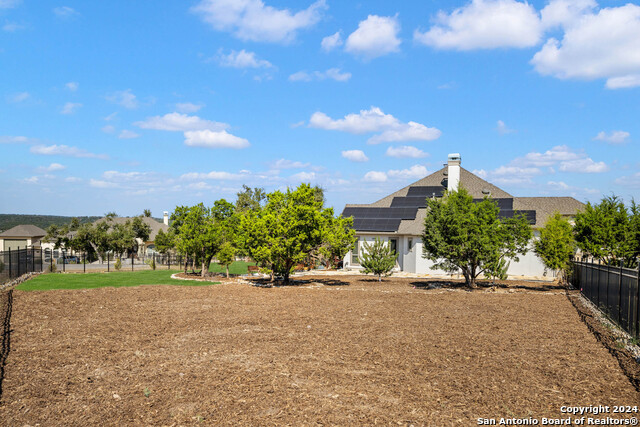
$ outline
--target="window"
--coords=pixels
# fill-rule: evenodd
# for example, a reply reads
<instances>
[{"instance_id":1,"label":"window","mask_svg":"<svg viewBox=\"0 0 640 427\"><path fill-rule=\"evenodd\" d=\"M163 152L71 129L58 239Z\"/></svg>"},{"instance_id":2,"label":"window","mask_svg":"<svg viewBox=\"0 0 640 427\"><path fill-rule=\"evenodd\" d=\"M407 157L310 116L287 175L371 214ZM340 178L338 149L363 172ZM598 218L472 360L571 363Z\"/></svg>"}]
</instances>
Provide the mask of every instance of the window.
<instances>
[{"instance_id":1,"label":"window","mask_svg":"<svg viewBox=\"0 0 640 427\"><path fill-rule=\"evenodd\" d=\"M393 252L397 254L397 239L389 239L389 241L390 247Z\"/></svg>"},{"instance_id":2,"label":"window","mask_svg":"<svg viewBox=\"0 0 640 427\"><path fill-rule=\"evenodd\" d=\"M359 264L359 237L356 237L356 238L353 249L352 248L351 259L351 263L354 264Z\"/></svg>"},{"instance_id":3,"label":"window","mask_svg":"<svg viewBox=\"0 0 640 427\"><path fill-rule=\"evenodd\" d=\"M411 238L409 238L407 242L408 242L408 250L409 252L412 251L413 245L413 239Z\"/></svg>"}]
</instances>

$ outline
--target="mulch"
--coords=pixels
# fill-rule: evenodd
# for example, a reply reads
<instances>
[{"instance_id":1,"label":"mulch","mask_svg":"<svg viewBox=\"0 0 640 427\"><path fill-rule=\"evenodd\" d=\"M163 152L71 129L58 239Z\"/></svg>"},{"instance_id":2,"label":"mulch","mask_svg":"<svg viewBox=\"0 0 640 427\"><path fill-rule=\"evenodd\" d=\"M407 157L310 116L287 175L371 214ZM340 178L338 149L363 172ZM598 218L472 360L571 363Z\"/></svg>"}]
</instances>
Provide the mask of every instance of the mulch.
<instances>
[{"instance_id":1,"label":"mulch","mask_svg":"<svg viewBox=\"0 0 640 427\"><path fill-rule=\"evenodd\" d=\"M380 283L368 276L305 276L289 286L262 287L230 282L202 287L152 286L35 292L13 291L11 350L7 358L0 409L0 425L205 425L218 424L265 425L367 424L424 425L475 425L479 417L568 417L559 411L562 405L639 405L640 393L602 337L593 334L587 314L575 308L570 291L552 283L508 282L467 291L459 283L391 278Z\"/></svg>"}]
</instances>

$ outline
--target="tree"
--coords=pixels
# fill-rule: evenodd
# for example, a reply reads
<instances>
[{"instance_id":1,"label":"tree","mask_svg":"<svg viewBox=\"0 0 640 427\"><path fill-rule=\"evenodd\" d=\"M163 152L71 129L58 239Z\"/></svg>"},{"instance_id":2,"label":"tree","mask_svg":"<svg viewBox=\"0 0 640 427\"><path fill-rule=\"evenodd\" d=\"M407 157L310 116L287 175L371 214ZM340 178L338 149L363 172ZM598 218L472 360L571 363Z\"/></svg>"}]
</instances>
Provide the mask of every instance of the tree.
<instances>
[{"instance_id":1,"label":"tree","mask_svg":"<svg viewBox=\"0 0 640 427\"><path fill-rule=\"evenodd\" d=\"M352 227L353 223L353 217L339 217L333 218L333 209L327 209L327 231L325 241L318 251L316 258L328 267L335 265L335 261L343 258L351 249L355 241L355 231Z\"/></svg>"},{"instance_id":2,"label":"tree","mask_svg":"<svg viewBox=\"0 0 640 427\"><path fill-rule=\"evenodd\" d=\"M144 209L143 214L144 217L149 217L149 219L152 215L151 211L148 209Z\"/></svg>"},{"instance_id":3,"label":"tree","mask_svg":"<svg viewBox=\"0 0 640 427\"><path fill-rule=\"evenodd\" d=\"M155 246L157 251L162 254L166 254L175 248L175 229L171 228L165 233L161 228L158 232L155 239Z\"/></svg>"},{"instance_id":4,"label":"tree","mask_svg":"<svg viewBox=\"0 0 640 427\"><path fill-rule=\"evenodd\" d=\"M396 252L391 249L390 245L386 244L378 238L376 238L373 244L369 245L367 242L363 242L363 252L361 258L361 265L365 274L371 273L378 276L378 280L381 281L381 276L390 276L395 265L397 257Z\"/></svg>"},{"instance_id":5,"label":"tree","mask_svg":"<svg viewBox=\"0 0 640 427\"><path fill-rule=\"evenodd\" d=\"M549 218L545 225L540 231L540 237L534 243L534 248L535 252L542 260L546 268L556 272L560 272L561 280L570 267L570 258L575 252L576 246L573 233L573 229L570 223L557 212Z\"/></svg>"},{"instance_id":6,"label":"tree","mask_svg":"<svg viewBox=\"0 0 640 427\"><path fill-rule=\"evenodd\" d=\"M613 194L604 198L596 206L588 202L584 210L576 214L574 231L576 244L580 249L605 263L616 265L621 261L625 261L629 266L633 261L633 244L630 240L630 226L629 215L623 201ZM634 202L632 210L637 211Z\"/></svg>"},{"instance_id":7,"label":"tree","mask_svg":"<svg viewBox=\"0 0 640 427\"><path fill-rule=\"evenodd\" d=\"M235 257L236 250L231 242L225 241L221 246L219 250L216 255L217 260L220 265L225 267L226 273L226 277L229 278L229 265L234 261Z\"/></svg>"},{"instance_id":8,"label":"tree","mask_svg":"<svg viewBox=\"0 0 640 427\"><path fill-rule=\"evenodd\" d=\"M215 256L219 264L225 267L227 279L229 276L229 265L233 262L238 251L238 238L240 222L239 215L235 210L235 206L224 199L220 199L215 202L211 212L213 219L213 225L217 233L217 249Z\"/></svg>"},{"instance_id":9,"label":"tree","mask_svg":"<svg viewBox=\"0 0 640 427\"><path fill-rule=\"evenodd\" d=\"M524 215L516 215L508 219L501 219L496 201L487 198L475 204L472 197L462 186L456 191L446 192L442 199L429 199L425 221L425 227L422 238L423 242L423 257L435 262L431 269L441 269L452 272L460 269L468 287L476 287L476 280L479 275L485 273L494 277L500 274L499 269L504 266L500 260L507 259L519 260L518 255L525 255L532 234L530 226Z\"/></svg>"},{"instance_id":10,"label":"tree","mask_svg":"<svg viewBox=\"0 0 640 427\"><path fill-rule=\"evenodd\" d=\"M248 211L256 211L260 209L266 200L266 194L264 188L251 188L246 185L243 185L243 190L237 193L237 198L235 206L236 211L240 213L245 213Z\"/></svg>"},{"instance_id":11,"label":"tree","mask_svg":"<svg viewBox=\"0 0 640 427\"><path fill-rule=\"evenodd\" d=\"M285 283L289 283L289 277L295 265L301 262L328 241L328 237L331 232L331 224L335 220L332 209L323 208L323 202L318 196L319 192L308 184L302 184L294 190L288 188L286 193L276 191L268 194L266 204L262 208L245 211L240 220L242 249L259 264L264 267L269 267L275 274L282 275Z\"/></svg>"}]
</instances>

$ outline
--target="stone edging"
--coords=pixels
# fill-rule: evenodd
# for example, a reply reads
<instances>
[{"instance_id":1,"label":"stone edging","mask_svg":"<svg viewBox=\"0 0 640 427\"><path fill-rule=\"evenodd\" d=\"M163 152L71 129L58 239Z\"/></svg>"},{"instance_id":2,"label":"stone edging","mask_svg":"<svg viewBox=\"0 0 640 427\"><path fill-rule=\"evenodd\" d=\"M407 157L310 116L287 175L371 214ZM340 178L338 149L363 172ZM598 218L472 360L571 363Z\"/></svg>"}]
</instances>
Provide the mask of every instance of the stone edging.
<instances>
[{"instance_id":1,"label":"stone edging","mask_svg":"<svg viewBox=\"0 0 640 427\"><path fill-rule=\"evenodd\" d=\"M11 289L28 280L43 273L44 272L32 272L24 274L23 275L13 280L2 285L0 285L0 291L3 291Z\"/></svg>"}]
</instances>

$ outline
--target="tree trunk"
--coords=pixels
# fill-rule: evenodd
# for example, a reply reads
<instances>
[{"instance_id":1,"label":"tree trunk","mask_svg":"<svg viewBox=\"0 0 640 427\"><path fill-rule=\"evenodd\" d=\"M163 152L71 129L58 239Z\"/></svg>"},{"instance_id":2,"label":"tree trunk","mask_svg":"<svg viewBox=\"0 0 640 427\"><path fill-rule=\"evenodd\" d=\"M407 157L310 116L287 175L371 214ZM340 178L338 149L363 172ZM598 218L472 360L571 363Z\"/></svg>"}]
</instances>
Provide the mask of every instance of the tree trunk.
<instances>
[{"instance_id":1,"label":"tree trunk","mask_svg":"<svg viewBox=\"0 0 640 427\"><path fill-rule=\"evenodd\" d=\"M187 272L187 257L185 254L184 265L184 273L186 276Z\"/></svg>"},{"instance_id":2,"label":"tree trunk","mask_svg":"<svg viewBox=\"0 0 640 427\"><path fill-rule=\"evenodd\" d=\"M275 279L274 270L274 264L271 264L271 265L270 282L273 283Z\"/></svg>"},{"instance_id":3,"label":"tree trunk","mask_svg":"<svg viewBox=\"0 0 640 427\"><path fill-rule=\"evenodd\" d=\"M473 266L469 267L470 271L469 272L469 280L468 284L469 288L477 288L476 279L476 267L475 265L471 265Z\"/></svg>"},{"instance_id":4,"label":"tree trunk","mask_svg":"<svg viewBox=\"0 0 640 427\"><path fill-rule=\"evenodd\" d=\"M96 253L98 257L100 265L101 264L103 263L103 259L102 255L98 250L97 246L92 242L89 242L92 247Z\"/></svg>"},{"instance_id":5,"label":"tree trunk","mask_svg":"<svg viewBox=\"0 0 640 427\"><path fill-rule=\"evenodd\" d=\"M229 265L224 266L226 267L226 277L228 280L229 276Z\"/></svg>"},{"instance_id":6,"label":"tree trunk","mask_svg":"<svg viewBox=\"0 0 640 427\"><path fill-rule=\"evenodd\" d=\"M380 283L381 281L381 275L378 275L378 279Z\"/></svg>"}]
</instances>

